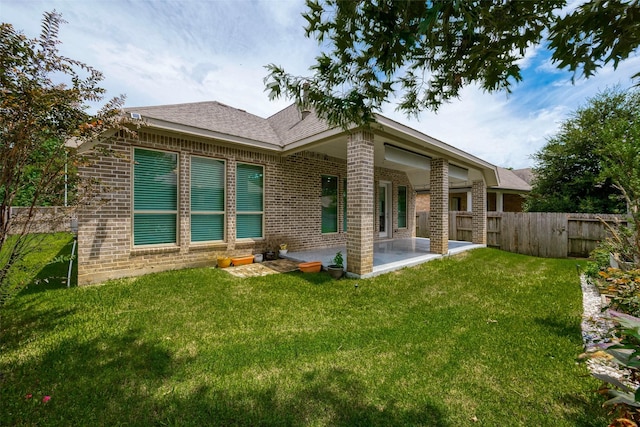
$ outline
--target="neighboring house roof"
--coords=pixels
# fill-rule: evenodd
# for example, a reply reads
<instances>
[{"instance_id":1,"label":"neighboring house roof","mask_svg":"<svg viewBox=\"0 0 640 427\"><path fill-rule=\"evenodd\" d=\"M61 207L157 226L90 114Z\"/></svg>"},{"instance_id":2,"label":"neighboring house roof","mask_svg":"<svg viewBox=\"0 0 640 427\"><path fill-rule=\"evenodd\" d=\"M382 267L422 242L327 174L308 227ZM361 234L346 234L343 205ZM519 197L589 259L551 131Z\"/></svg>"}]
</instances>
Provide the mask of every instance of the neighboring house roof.
<instances>
[{"instance_id":1,"label":"neighboring house roof","mask_svg":"<svg viewBox=\"0 0 640 427\"><path fill-rule=\"evenodd\" d=\"M511 171L527 183L531 185L533 181L534 177L533 169L531 168L525 168L521 169L515 169Z\"/></svg>"},{"instance_id":2,"label":"neighboring house roof","mask_svg":"<svg viewBox=\"0 0 640 427\"><path fill-rule=\"evenodd\" d=\"M497 167L498 174L499 180L499 185L490 187L492 189L509 190L523 192L531 192L531 185L520 177L514 170L506 169L501 167Z\"/></svg>"}]
</instances>

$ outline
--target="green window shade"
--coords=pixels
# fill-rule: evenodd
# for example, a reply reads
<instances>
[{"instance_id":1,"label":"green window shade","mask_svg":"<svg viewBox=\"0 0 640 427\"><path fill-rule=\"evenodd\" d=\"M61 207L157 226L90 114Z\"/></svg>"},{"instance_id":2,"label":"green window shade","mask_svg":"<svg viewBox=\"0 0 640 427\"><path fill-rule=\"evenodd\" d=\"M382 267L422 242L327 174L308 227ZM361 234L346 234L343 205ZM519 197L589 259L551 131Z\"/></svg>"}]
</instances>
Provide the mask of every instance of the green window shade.
<instances>
[{"instance_id":1,"label":"green window shade","mask_svg":"<svg viewBox=\"0 0 640 427\"><path fill-rule=\"evenodd\" d=\"M347 230L347 182L346 177L343 181L343 231L346 232Z\"/></svg>"},{"instance_id":2,"label":"green window shade","mask_svg":"<svg viewBox=\"0 0 640 427\"><path fill-rule=\"evenodd\" d=\"M407 190L406 186L398 186L398 228L407 228Z\"/></svg>"},{"instance_id":3,"label":"green window shade","mask_svg":"<svg viewBox=\"0 0 640 427\"><path fill-rule=\"evenodd\" d=\"M191 210L199 212L213 211L214 212L223 212L225 201L225 165L223 161L198 157L192 157L191 162Z\"/></svg>"},{"instance_id":4,"label":"green window shade","mask_svg":"<svg viewBox=\"0 0 640 427\"><path fill-rule=\"evenodd\" d=\"M224 240L225 208L225 162L218 160L193 156L191 160L191 242L217 241Z\"/></svg>"},{"instance_id":5,"label":"green window shade","mask_svg":"<svg viewBox=\"0 0 640 427\"><path fill-rule=\"evenodd\" d=\"M322 212L322 233L330 233L337 232L338 228L338 181L337 177L331 176L322 176L322 194L321 198Z\"/></svg>"},{"instance_id":6,"label":"green window shade","mask_svg":"<svg viewBox=\"0 0 640 427\"><path fill-rule=\"evenodd\" d=\"M255 212L263 210L263 170L262 166L243 164L237 164L236 184L237 188L236 201L236 208L238 212Z\"/></svg>"},{"instance_id":7,"label":"green window shade","mask_svg":"<svg viewBox=\"0 0 640 427\"><path fill-rule=\"evenodd\" d=\"M140 149L136 148L134 155L134 210L177 210L177 154L164 152Z\"/></svg>"},{"instance_id":8,"label":"green window shade","mask_svg":"<svg viewBox=\"0 0 640 427\"><path fill-rule=\"evenodd\" d=\"M236 170L236 238L259 238L263 237L263 229L262 231L264 204L264 175L262 166L238 163Z\"/></svg>"},{"instance_id":9,"label":"green window shade","mask_svg":"<svg viewBox=\"0 0 640 427\"><path fill-rule=\"evenodd\" d=\"M237 214L236 234L237 238L258 238L262 237L262 214Z\"/></svg>"},{"instance_id":10,"label":"green window shade","mask_svg":"<svg viewBox=\"0 0 640 427\"><path fill-rule=\"evenodd\" d=\"M175 243L177 230L176 227L176 214L134 214L134 245L141 245L160 244Z\"/></svg>"},{"instance_id":11,"label":"green window shade","mask_svg":"<svg viewBox=\"0 0 640 427\"><path fill-rule=\"evenodd\" d=\"M177 208L178 204L177 187L178 159L177 154L165 152L134 148L134 192L133 196L134 214L133 224L134 234L134 245L168 244L177 242Z\"/></svg>"},{"instance_id":12,"label":"green window shade","mask_svg":"<svg viewBox=\"0 0 640 427\"><path fill-rule=\"evenodd\" d=\"M224 240L224 214L191 214L191 241L194 242L215 241Z\"/></svg>"}]
</instances>

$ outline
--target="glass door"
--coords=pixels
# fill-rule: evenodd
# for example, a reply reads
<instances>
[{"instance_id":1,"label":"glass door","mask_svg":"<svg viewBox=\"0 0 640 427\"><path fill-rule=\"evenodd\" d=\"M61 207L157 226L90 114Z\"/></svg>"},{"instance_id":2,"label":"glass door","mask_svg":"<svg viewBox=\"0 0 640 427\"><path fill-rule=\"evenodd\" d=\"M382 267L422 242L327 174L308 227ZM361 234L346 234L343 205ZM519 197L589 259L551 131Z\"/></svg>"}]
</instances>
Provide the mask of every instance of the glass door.
<instances>
[{"instance_id":1,"label":"glass door","mask_svg":"<svg viewBox=\"0 0 640 427\"><path fill-rule=\"evenodd\" d=\"M379 183L379 201L378 205L379 221L379 237L390 237L390 209L389 211L390 203L390 183L384 182Z\"/></svg>"}]
</instances>

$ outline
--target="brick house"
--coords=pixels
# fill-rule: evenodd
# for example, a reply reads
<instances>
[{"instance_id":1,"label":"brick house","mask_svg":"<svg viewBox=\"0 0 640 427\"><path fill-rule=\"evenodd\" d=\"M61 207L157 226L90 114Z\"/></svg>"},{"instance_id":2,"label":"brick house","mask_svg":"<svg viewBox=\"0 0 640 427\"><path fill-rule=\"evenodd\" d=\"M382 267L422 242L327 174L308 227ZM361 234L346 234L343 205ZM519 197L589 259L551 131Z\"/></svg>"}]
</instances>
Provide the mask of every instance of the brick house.
<instances>
[{"instance_id":1,"label":"brick house","mask_svg":"<svg viewBox=\"0 0 640 427\"><path fill-rule=\"evenodd\" d=\"M487 211L494 212L522 212L525 197L531 190L532 170L529 168L513 170L497 167L496 168L498 175L499 184L494 186L487 187L486 204L487 202ZM472 194L471 187L452 186L449 190L449 211L470 211ZM416 197L416 212L430 211L430 191L428 190L418 190Z\"/></svg>"},{"instance_id":2,"label":"brick house","mask_svg":"<svg viewBox=\"0 0 640 427\"><path fill-rule=\"evenodd\" d=\"M78 281L80 285L177 268L213 265L220 254L242 255L262 252L286 241L291 250L346 245L347 269L352 276L365 276L372 271L374 240L415 237L415 188L430 188L433 218L431 252L446 254L448 245L447 216L450 184L468 182L474 194L474 243L486 244L486 186L498 184L495 167L473 156L383 116L369 129L330 128L311 111L301 111L293 105L265 119L215 101L175 105L129 108L124 112L139 127L135 139L122 134L81 146L80 151L88 151L98 146L107 150L94 150L95 162L78 170L82 176L96 178L109 190L105 202L80 212L78 222Z\"/></svg>"}]
</instances>

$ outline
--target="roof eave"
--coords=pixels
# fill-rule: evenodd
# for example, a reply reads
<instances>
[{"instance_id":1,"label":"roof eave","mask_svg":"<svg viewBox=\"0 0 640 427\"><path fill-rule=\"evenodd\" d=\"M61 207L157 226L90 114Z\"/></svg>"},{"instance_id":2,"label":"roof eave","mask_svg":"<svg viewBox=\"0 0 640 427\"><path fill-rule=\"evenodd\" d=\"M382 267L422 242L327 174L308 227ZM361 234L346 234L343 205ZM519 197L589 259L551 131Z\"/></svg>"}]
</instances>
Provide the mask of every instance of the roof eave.
<instances>
[{"instance_id":1,"label":"roof eave","mask_svg":"<svg viewBox=\"0 0 640 427\"><path fill-rule=\"evenodd\" d=\"M284 146L282 151L283 155L290 155L313 148L316 145L324 143L328 139L338 136L345 132L340 128L332 128L296 141L289 143Z\"/></svg>"},{"instance_id":2,"label":"roof eave","mask_svg":"<svg viewBox=\"0 0 640 427\"><path fill-rule=\"evenodd\" d=\"M461 166L468 166L477 169L481 171L485 180L487 187L498 186L499 182L498 170L496 166L479 158L459 149L434 138L428 135L397 122L384 116L376 114L376 122L383 130L387 131L391 130L408 136L416 142L423 144L427 143L430 146L425 148L440 153L445 157L450 158L462 163Z\"/></svg>"},{"instance_id":3,"label":"roof eave","mask_svg":"<svg viewBox=\"0 0 640 427\"><path fill-rule=\"evenodd\" d=\"M237 145L271 151L282 152L282 147L278 144L276 144L223 133L194 127L186 125L154 118L144 117L144 127L159 130L177 133L194 137L211 140L215 140Z\"/></svg>"},{"instance_id":4,"label":"roof eave","mask_svg":"<svg viewBox=\"0 0 640 427\"><path fill-rule=\"evenodd\" d=\"M112 137L117 133L116 129L109 129L92 139L88 140L75 137L69 139L65 141L65 146L69 148L74 149L80 154L85 154L90 151L94 147L104 142Z\"/></svg>"}]
</instances>

